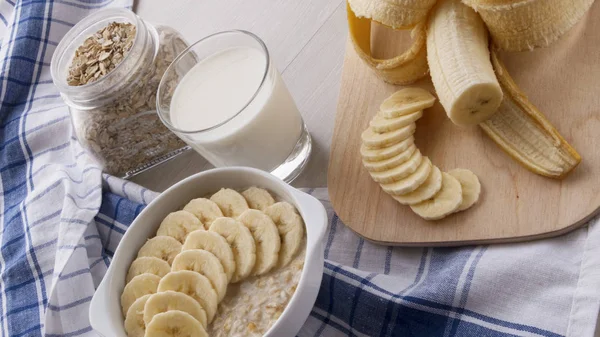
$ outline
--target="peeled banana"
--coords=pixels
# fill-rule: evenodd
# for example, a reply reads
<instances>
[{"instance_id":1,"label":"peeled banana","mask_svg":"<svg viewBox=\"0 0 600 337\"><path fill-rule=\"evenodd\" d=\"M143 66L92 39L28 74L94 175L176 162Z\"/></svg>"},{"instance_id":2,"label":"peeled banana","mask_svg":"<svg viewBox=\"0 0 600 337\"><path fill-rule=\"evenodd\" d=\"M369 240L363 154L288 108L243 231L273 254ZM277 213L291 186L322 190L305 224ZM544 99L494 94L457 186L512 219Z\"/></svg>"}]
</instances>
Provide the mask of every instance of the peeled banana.
<instances>
[{"instance_id":1,"label":"peeled banana","mask_svg":"<svg viewBox=\"0 0 600 337\"><path fill-rule=\"evenodd\" d=\"M404 178L394 182L386 184L381 184L382 189L387 193L395 195L403 195L411 192L415 190L421 186L427 179L432 169L432 164L428 157L424 157L421 162L421 163L414 173Z\"/></svg>"},{"instance_id":2,"label":"peeled banana","mask_svg":"<svg viewBox=\"0 0 600 337\"><path fill-rule=\"evenodd\" d=\"M185 312L176 310L173 310L155 315L152 321L148 325L146 331L146 336L159 337L208 337L208 335L200 323L189 314Z\"/></svg>"},{"instance_id":3,"label":"peeled banana","mask_svg":"<svg viewBox=\"0 0 600 337\"><path fill-rule=\"evenodd\" d=\"M377 148L373 149L366 146L367 145L362 144L360 148L360 152L363 160L368 161L380 161L388 159L397 155L405 151L414 144L414 136L411 136L404 140L398 143L381 148Z\"/></svg>"},{"instance_id":4,"label":"peeled banana","mask_svg":"<svg viewBox=\"0 0 600 337\"><path fill-rule=\"evenodd\" d=\"M378 133L382 133L396 130L406 126L415 122L422 117L423 112L421 110L409 114L400 116L395 118L386 118L377 114L370 122L370 126L374 131Z\"/></svg>"},{"instance_id":5,"label":"peeled banana","mask_svg":"<svg viewBox=\"0 0 600 337\"><path fill-rule=\"evenodd\" d=\"M463 0L463 2L476 10L481 16L488 28L495 44L502 50L511 51L524 51L547 46L559 38L570 29L579 21L591 6L594 0L512 0L508 1L494 0Z\"/></svg>"},{"instance_id":6,"label":"peeled banana","mask_svg":"<svg viewBox=\"0 0 600 337\"><path fill-rule=\"evenodd\" d=\"M551 178L562 179L580 163L581 158L577 152L560 134L538 109L531 104L512 79L506 69L497 56L495 52L492 52L492 60L505 96L497 114L487 121L479 125L484 132L509 155L532 172Z\"/></svg>"},{"instance_id":7,"label":"peeled banana","mask_svg":"<svg viewBox=\"0 0 600 337\"><path fill-rule=\"evenodd\" d=\"M432 80L441 103L452 122L460 126L467 126L479 124L492 116L498 108L502 100L503 94L490 61L490 55L488 47L488 32L483 22L475 11L458 0L443 0L436 7L429 22L427 41L427 56Z\"/></svg>"},{"instance_id":8,"label":"peeled banana","mask_svg":"<svg viewBox=\"0 0 600 337\"><path fill-rule=\"evenodd\" d=\"M421 152L417 149L406 162L403 163L394 168L379 172L369 172L374 181L384 184L388 183L392 183L400 180L410 175L415 172L420 165L423 159Z\"/></svg>"},{"instance_id":9,"label":"peeled banana","mask_svg":"<svg viewBox=\"0 0 600 337\"><path fill-rule=\"evenodd\" d=\"M384 147L389 146L402 141L413 135L417 126L413 123L397 130L392 131L383 133L379 133L375 132L372 128L368 128L362 133L361 137L364 145L369 148L380 148Z\"/></svg>"},{"instance_id":10,"label":"peeled banana","mask_svg":"<svg viewBox=\"0 0 600 337\"><path fill-rule=\"evenodd\" d=\"M468 170L464 169L453 169L447 173L452 176L458 180L461 185L462 193L462 201L457 210L455 211L461 211L465 210L469 208L476 203L479 199L480 194L481 190L481 186L478 177L472 172Z\"/></svg>"},{"instance_id":11,"label":"peeled banana","mask_svg":"<svg viewBox=\"0 0 600 337\"><path fill-rule=\"evenodd\" d=\"M435 102L435 97L428 91L420 88L412 87L406 87L394 93L384 100L380 106L380 113L384 118L388 120L400 117L415 113L424 109L430 108Z\"/></svg>"},{"instance_id":12,"label":"peeled banana","mask_svg":"<svg viewBox=\"0 0 600 337\"><path fill-rule=\"evenodd\" d=\"M416 145L413 144L407 149L403 152L393 157L384 160L376 161L371 161L363 160L363 166L370 172L379 172L391 169L398 166L403 163L407 161L413 154L417 150Z\"/></svg>"}]
</instances>

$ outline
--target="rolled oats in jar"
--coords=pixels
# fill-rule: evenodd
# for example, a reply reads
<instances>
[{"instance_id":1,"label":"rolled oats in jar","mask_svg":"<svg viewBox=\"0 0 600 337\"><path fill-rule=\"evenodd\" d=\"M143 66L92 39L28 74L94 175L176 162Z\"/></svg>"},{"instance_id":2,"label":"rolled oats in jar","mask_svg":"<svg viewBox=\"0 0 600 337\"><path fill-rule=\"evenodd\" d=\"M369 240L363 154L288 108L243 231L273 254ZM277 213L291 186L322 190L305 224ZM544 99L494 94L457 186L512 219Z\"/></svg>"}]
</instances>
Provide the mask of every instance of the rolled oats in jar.
<instances>
[{"instance_id":1,"label":"rolled oats in jar","mask_svg":"<svg viewBox=\"0 0 600 337\"><path fill-rule=\"evenodd\" d=\"M187 44L177 31L165 26L152 26L127 9L108 9L98 11L82 20L68 32L58 45L51 62L53 82L59 89L64 100L68 104L71 115L74 133L79 141L98 161L107 173L127 178L182 152L188 148L180 139L163 125L156 113L156 93L163 74L175 57L186 48ZM174 84L178 78L172 78Z\"/></svg>"}]
</instances>

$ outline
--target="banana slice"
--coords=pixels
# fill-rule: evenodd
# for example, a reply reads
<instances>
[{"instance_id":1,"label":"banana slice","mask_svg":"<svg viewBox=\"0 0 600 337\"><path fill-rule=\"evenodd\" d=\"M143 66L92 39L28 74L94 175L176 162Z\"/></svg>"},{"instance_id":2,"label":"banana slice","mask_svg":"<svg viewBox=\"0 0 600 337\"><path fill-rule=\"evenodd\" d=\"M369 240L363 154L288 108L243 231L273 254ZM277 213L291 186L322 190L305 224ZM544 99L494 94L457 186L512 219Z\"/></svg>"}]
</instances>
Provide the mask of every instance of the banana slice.
<instances>
[{"instance_id":1,"label":"banana slice","mask_svg":"<svg viewBox=\"0 0 600 337\"><path fill-rule=\"evenodd\" d=\"M210 231L197 230L189 234L183 246L183 250L202 249L214 254L218 258L222 265L227 278L227 282L230 282L235 271L236 266L233 252L226 239L217 233Z\"/></svg>"},{"instance_id":2,"label":"banana slice","mask_svg":"<svg viewBox=\"0 0 600 337\"><path fill-rule=\"evenodd\" d=\"M461 185L462 191L462 202L456 211L466 210L476 203L479 199L480 194L481 190L481 186L478 177L474 173L469 170L465 169L454 169L448 172L449 174L458 180Z\"/></svg>"},{"instance_id":3,"label":"banana slice","mask_svg":"<svg viewBox=\"0 0 600 337\"><path fill-rule=\"evenodd\" d=\"M382 113L375 115L373 119L371 120L369 125L375 132L380 133L388 132L396 130L411 124L415 122L422 117L424 111L420 110L419 111L393 118L384 117Z\"/></svg>"},{"instance_id":4,"label":"banana slice","mask_svg":"<svg viewBox=\"0 0 600 337\"><path fill-rule=\"evenodd\" d=\"M363 160L363 164L366 169L370 172L379 172L391 169L400 165L408 160L413 154L417 149L415 145L413 144L405 151L393 157L380 161L369 161Z\"/></svg>"},{"instance_id":5,"label":"banana slice","mask_svg":"<svg viewBox=\"0 0 600 337\"><path fill-rule=\"evenodd\" d=\"M238 219L241 222L250 230L256 244L256 262L252 274L258 276L266 273L272 269L276 264L278 260L281 245L281 241L277 227L268 215L260 211L250 209L241 214Z\"/></svg>"},{"instance_id":6,"label":"banana slice","mask_svg":"<svg viewBox=\"0 0 600 337\"><path fill-rule=\"evenodd\" d=\"M175 259L172 266L172 271L189 270L199 273L207 277L217 293L219 302L223 299L226 293L228 281L222 265L218 258L211 253L205 250L194 249L182 251Z\"/></svg>"},{"instance_id":7,"label":"banana slice","mask_svg":"<svg viewBox=\"0 0 600 337\"><path fill-rule=\"evenodd\" d=\"M349 0L348 3L354 12L358 17L364 17L381 23L396 29L409 28L426 19L429 10L435 4L436 0L401 0L391 1L369 0Z\"/></svg>"},{"instance_id":8,"label":"banana slice","mask_svg":"<svg viewBox=\"0 0 600 337\"><path fill-rule=\"evenodd\" d=\"M184 210L172 212L163 220L157 232L157 236L169 236L174 238L181 243L183 243L188 234L193 231L199 229L204 229L204 226L200 220L193 214Z\"/></svg>"},{"instance_id":9,"label":"banana slice","mask_svg":"<svg viewBox=\"0 0 600 337\"><path fill-rule=\"evenodd\" d=\"M207 277L199 273L187 270L183 270L179 271L172 271L163 277L158 285L158 292L164 292L169 290L183 293L193 298L200 304L207 314L207 320L209 324L212 321L216 312L218 304L217 294ZM152 320L156 319L157 315Z\"/></svg>"},{"instance_id":10,"label":"banana slice","mask_svg":"<svg viewBox=\"0 0 600 337\"><path fill-rule=\"evenodd\" d=\"M435 9L429 22L429 27L427 37L427 55L432 81L438 96L448 116L454 124L462 126L476 125L490 118L496 111L502 102L503 94L491 64L490 59L487 30L479 15L472 9L457 0L441 1Z\"/></svg>"},{"instance_id":11,"label":"banana slice","mask_svg":"<svg viewBox=\"0 0 600 337\"><path fill-rule=\"evenodd\" d=\"M421 152L417 149L407 161L394 168L385 171L377 172L369 172L374 181L384 184L391 183L398 181L410 175L415 172L420 165L423 158Z\"/></svg>"},{"instance_id":12,"label":"banana slice","mask_svg":"<svg viewBox=\"0 0 600 337\"><path fill-rule=\"evenodd\" d=\"M126 315L127 311L136 300L141 297L145 295L152 294L156 293L161 277L156 275L146 273L148 274L142 274L135 277L128 283L126 285L121 296L121 302L123 315Z\"/></svg>"},{"instance_id":13,"label":"banana slice","mask_svg":"<svg viewBox=\"0 0 600 337\"><path fill-rule=\"evenodd\" d=\"M373 129L369 127L362 133L361 137L364 145L369 148L380 148L392 145L400 142L408 138L415 133L416 125L417 124L413 123L402 128L390 132L382 133L376 133Z\"/></svg>"},{"instance_id":14,"label":"banana slice","mask_svg":"<svg viewBox=\"0 0 600 337\"><path fill-rule=\"evenodd\" d=\"M412 192L421 186L427 179L432 169L432 165L430 160L428 157L424 157L421 162L421 163L414 173L398 181L392 183L386 184L381 184L382 189L387 193L397 195L401 195Z\"/></svg>"},{"instance_id":15,"label":"banana slice","mask_svg":"<svg viewBox=\"0 0 600 337\"><path fill-rule=\"evenodd\" d=\"M442 186L442 173L440 169L434 165L427 179L421 186L414 191L406 194L400 195L392 195L393 198L401 204L406 205L413 205L434 197L440 190Z\"/></svg>"},{"instance_id":16,"label":"banana slice","mask_svg":"<svg viewBox=\"0 0 600 337\"><path fill-rule=\"evenodd\" d=\"M198 198L190 201L183 209L193 214L208 228L213 221L217 218L224 216L220 209L218 205L214 202L208 199L204 198Z\"/></svg>"},{"instance_id":17,"label":"banana slice","mask_svg":"<svg viewBox=\"0 0 600 337\"><path fill-rule=\"evenodd\" d=\"M304 224L302 218L297 212L294 206L286 202L278 202L266 209L265 212L273 221L277 227L281 240L281 248L279 254L278 266L283 267L289 263L300 248L304 234Z\"/></svg>"},{"instance_id":18,"label":"banana slice","mask_svg":"<svg viewBox=\"0 0 600 337\"><path fill-rule=\"evenodd\" d=\"M126 317L124 323L124 327L128 337L144 337L145 333L146 326L143 318L144 308L147 301L152 295L148 294L150 295L145 295L137 299L130 307L127 312Z\"/></svg>"},{"instance_id":19,"label":"banana slice","mask_svg":"<svg viewBox=\"0 0 600 337\"><path fill-rule=\"evenodd\" d=\"M248 204L251 209L257 209L263 211L268 207L274 204L276 202L271 195L267 190L261 188L255 187L250 187L241 193L246 200Z\"/></svg>"},{"instance_id":20,"label":"banana slice","mask_svg":"<svg viewBox=\"0 0 600 337\"><path fill-rule=\"evenodd\" d=\"M435 103L435 97L427 90L415 87L407 87L409 88L404 88L396 92L384 100L380 106L380 114L386 118L397 118L402 116L409 115L430 107Z\"/></svg>"},{"instance_id":21,"label":"banana slice","mask_svg":"<svg viewBox=\"0 0 600 337\"><path fill-rule=\"evenodd\" d=\"M226 188L222 188L222 189L213 195L210 199L218 205L225 217L229 217L236 218L246 210L249 209L247 202L241 194L234 190Z\"/></svg>"},{"instance_id":22,"label":"banana slice","mask_svg":"<svg viewBox=\"0 0 600 337\"><path fill-rule=\"evenodd\" d=\"M140 249L138 253L138 257L155 257L163 260L169 263L169 265L172 264L173 260L177 254L181 251L182 247L181 243L175 239L169 236L156 236L145 243Z\"/></svg>"},{"instance_id":23,"label":"banana slice","mask_svg":"<svg viewBox=\"0 0 600 337\"><path fill-rule=\"evenodd\" d=\"M462 202L462 190L460 182L456 178L444 172L442 174L442 187L438 193L431 199L426 200L420 203L409 206L415 213L427 220L438 220L456 211L460 206Z\"/></svg>"},{"instance_id":24,"label":"banana slice","mask_svg":"<svg viewBox=\"0 0 600 337\"><path fill-rule=\"evenodd\" d=\"M146 326L150 323L154 316L164 312L176 310L185 312L189 314L193 317L205 328L207 327L207 317L206 313L199 303L191 297L181 292L169 291L165 291L150 295L143 309L143 321Z\"/></svg>"},{"instance_id":25,"label":"banana slice","mask_svg":"<svg viewBox=\"0 0 600 337\"><path fill-rule=\"evenodd\" d=\"M174 310L155 315L152 321L148 325L146 331L146 336L159 337L169 337L173 336L178 337L208 337L207 333L200 323L191 315L182 311Z\"/></svg>"},{"instance_id":26,"label":"banana slice","mask_svg":"<svg viewBox=\"0 0 600 337\"><path fill-rule=\"evenodd\" d=\"M167 262L158 258L154 257L137 257L132 263L129 269L126 279L126 283L129 283L135 276L146 273L153 274L161 277L167 274L171 269L171 268Z\"/></svg>"},{"instance_id":27,"label":"banana slice","mask_svg":"<svg viewBox=\"0 0 600 337\"><path fill-rule=\"evenodd\" d=\"M388 159L405 151L412 145L414 144L414 136L411 136L404 140L396 144L387 147L376 149L371 149L362 144L360 150L361 155L364 160L369 161L382 161Z\"/></svg>"},{"instance_id":28,"label":"banana slice","mask_svg":"<svg viewBox=\"0 0 600 337\"><path fill-rule=\"evenodd\" d=\"M222 217L215 220L210 227L209 231L217 233L224 237L230 246L235 260L235 271L231 280L232 284L238 282L250 275L256 263L256 244L250 230L241 222L231 218Z\"/></svg>"}]
</instances>

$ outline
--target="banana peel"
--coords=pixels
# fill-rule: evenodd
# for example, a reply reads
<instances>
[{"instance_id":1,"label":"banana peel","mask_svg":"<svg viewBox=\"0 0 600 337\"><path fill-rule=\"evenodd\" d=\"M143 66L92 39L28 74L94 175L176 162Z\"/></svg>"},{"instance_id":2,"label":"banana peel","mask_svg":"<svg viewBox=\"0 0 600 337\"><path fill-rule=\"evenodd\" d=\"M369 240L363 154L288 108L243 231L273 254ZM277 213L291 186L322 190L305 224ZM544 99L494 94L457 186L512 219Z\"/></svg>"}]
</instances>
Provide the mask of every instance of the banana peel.
<instances>
[{"instance_id":1,"label":"banana peel","mask_svg":"<svg viewBox=\"0 0 600 337\"><path fill-rule=\"evenodd\" d=\"M532 172L549 178L562 179L568 175L581 161L581 157L577 152L561 135L558 131L547 119L529 100L512 79L507 70L498 57L493 46L491 53L491 61L504 94L504 98L497 112L489 119L478 126L505 152L520 164Z\"/></svg>"},{"instance_id":2,"label":"banana peel","mask_svg":"<svg viewBox=\"0 0 600 337\"><path fill-rule=\"evenodd\" d=\"M347 4L347 12L350 37L353 45L358 55L375 73L379 78L388 83L399 85L404 85L412 83L427 75L429 68L427 63L426 44L426 22L419 22L413 29L411 33L413 39L413 43L409 49L400 55L390 59L377 59L372 57L370 48L371 38L371 20L366 18L360 18L356 16L349 4Z\"/></svg>"}]
</instances>

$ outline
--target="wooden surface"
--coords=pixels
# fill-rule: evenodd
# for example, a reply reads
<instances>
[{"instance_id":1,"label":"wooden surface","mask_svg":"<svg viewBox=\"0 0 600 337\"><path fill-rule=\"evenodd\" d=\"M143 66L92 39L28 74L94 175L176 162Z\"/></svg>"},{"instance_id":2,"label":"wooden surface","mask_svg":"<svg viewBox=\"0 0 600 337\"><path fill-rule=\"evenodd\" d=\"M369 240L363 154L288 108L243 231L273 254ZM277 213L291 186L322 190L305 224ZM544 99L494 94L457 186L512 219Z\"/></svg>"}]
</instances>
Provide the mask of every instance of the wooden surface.
<instances>
[{"instance_id":1,"label":"wooden surface","mask_svg":"<svg viewBox=\"0 0 600 337\"><path fill-rule=\"evenodd\" d=\"M137 0L133 10L152 23L169 25L180 31L188 41L192 42L215 32L232 29L246 29L258 35L265 41L275 64L282 74L283 79L295 100L312 135L313 151L310 161L304 171L292 184L297 187L325 187L330 148L347 33L345 14L345 3L341 0L277 0L238 0L216 1L180 0L173 2L161 0ZM131 180L155 191L162 191L183 178L211 167L199 154L191 151L136 177Z\"/></svg>"},{"instance_id":2,"label":"wooden surface","mask_svg":"<svg viewBox=\"0 0 600 337\"><path fill-rule=\"evenodd\" d=\"M400 205L382 191L362 166L359 151L361 133L367 126L382 100L398 88L378 80L371 71L356 55L349 43L347 48L329 166L328 183L331 201L340 219L357 233L372 241L401 245L452 245L489 242L519 241L561 234L584 223L600 206L600 66L600 4L595 4L589 14L565 37L550 47L530 52L501 55L518 85L579 152L584 160L566 180L557 181L535 175L520 166L505 154L477 128L458 128L450 122L439 103L426 111L423 118L417 123L416 143L420 150L444 171L459 167L470 169L479 176L483 190L480 202L470 210L453 215L443 220L428 222L415 215L409 207ZM373 50L375 54L391 56L407 44L393 42L394 37L387 32L386 40L391 42L380 44L385 50ZM416 85L435 91L427 78Z\"/></svg>"}]
</instances>

